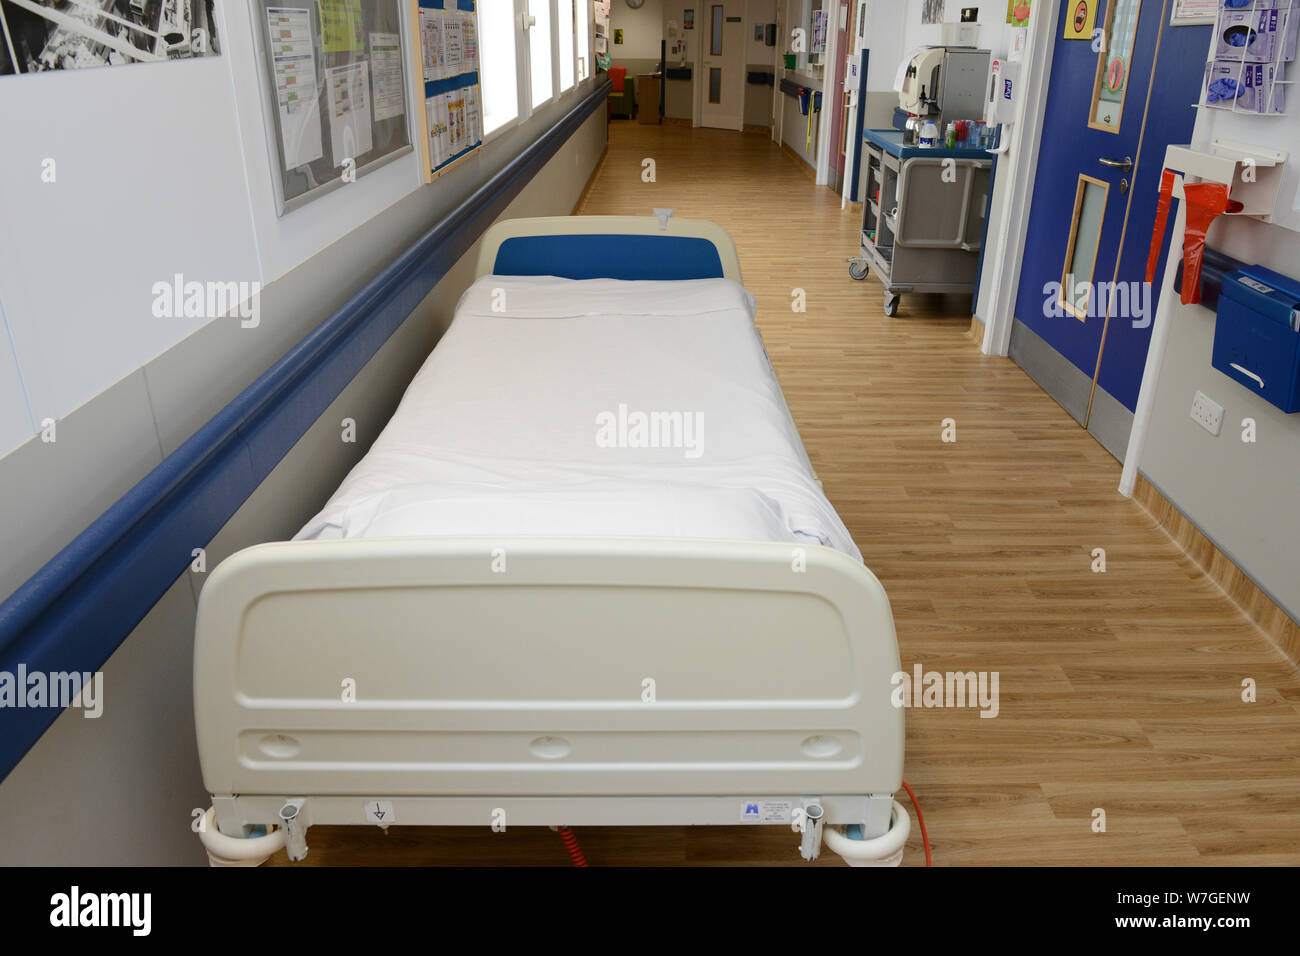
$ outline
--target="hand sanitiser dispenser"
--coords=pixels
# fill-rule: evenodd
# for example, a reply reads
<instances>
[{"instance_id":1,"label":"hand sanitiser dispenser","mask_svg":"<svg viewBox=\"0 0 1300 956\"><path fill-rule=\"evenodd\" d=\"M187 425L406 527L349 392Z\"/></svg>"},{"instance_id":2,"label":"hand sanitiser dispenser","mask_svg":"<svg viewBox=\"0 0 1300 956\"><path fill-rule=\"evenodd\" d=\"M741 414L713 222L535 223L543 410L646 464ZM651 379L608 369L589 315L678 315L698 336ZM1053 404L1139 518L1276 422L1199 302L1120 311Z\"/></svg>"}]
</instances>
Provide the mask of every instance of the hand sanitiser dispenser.
<instances>
[{"instance_id":1,"label":"hand sanitiser dispenser","mask_svg":"<svg viewBox=\"0 0 1300 956\"><path fill-rule=\"evenodd\" d=\"M1247 266L1225 276L1219 301L1212 357L1214 367L1287 413L1300 412L1300 282L1259 266Z\"/></svg>"}]
</instances>

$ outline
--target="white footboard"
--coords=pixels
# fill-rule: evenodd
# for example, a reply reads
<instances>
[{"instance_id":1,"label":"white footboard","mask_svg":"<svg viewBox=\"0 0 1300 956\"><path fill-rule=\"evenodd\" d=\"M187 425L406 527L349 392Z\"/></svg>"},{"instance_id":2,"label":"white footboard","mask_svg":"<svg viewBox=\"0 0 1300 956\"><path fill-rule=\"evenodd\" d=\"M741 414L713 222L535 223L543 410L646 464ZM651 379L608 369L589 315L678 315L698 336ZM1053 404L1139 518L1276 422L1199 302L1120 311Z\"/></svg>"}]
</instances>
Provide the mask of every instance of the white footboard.
<instances>
[{"instance_id":1,"label":"white footboard","mask_svg":"<svg viewBox=\"0 0 1300 956\"><path fill-rule=\"evenodd\" d=\"M214 570L199 601L194 680L198 742L205 784L218 799L238 796L248 807L275 804L264 797L392 798L481 796L531 798L747 797L774 794L866 796L895 793L903 766L903 714L889 699L900 660L888 601L877 579L860 564L831 549L769 543L610 539L363 539L266 544L239 552Z\"/></svg>"}]
</instances>

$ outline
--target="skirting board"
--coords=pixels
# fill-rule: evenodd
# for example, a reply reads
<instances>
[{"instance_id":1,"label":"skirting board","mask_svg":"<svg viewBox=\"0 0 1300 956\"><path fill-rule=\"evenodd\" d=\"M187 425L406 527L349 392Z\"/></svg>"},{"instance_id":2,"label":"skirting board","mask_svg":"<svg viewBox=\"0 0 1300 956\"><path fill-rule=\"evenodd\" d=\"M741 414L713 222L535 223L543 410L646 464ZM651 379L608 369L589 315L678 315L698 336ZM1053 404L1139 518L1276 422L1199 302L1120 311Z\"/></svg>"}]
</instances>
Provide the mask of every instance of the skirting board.
<instances>
[{"instance_id":1,"label":"skirting board","mask_svg":"<svg viewBox=\"0 0 1300 956\"><path fill-rule=\"evenodd\" d=\"M1274 641L1293 664L1300 666L1300 626L1234 563L1190 520L1141 474L1137 476L1133 497L1156 522L1250 619Z\"/></svg>"}]
</instances>

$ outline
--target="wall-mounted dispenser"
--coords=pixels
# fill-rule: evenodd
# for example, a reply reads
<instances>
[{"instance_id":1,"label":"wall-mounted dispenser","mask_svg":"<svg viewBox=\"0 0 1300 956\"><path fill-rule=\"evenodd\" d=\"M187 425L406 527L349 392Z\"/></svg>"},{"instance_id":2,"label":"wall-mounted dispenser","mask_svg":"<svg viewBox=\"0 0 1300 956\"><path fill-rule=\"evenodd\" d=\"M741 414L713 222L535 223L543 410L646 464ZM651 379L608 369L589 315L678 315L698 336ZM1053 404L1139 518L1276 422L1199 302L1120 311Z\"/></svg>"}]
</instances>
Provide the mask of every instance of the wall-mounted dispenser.
<instances>
[{"instance_id":1,"label":"wall-mounted dispenser","mask_svg":"<svg viewBox=\"0 0 1300 956\"><path fill-rule=\"evenodd\" d=\"M1287 413L1300 412L1300 282L1259 266L1248 266L1224 276L1217 314L1212 359L1213 367Z\"/></svg>"}]
</instances>

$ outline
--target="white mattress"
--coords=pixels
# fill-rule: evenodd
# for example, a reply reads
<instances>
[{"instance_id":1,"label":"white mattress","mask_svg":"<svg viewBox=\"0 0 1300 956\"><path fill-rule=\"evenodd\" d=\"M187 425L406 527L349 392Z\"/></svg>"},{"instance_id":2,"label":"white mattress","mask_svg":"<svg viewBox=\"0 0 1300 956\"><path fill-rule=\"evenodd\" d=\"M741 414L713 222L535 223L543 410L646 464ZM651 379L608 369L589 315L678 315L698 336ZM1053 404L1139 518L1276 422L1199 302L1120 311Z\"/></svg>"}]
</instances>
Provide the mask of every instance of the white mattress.
<instances>
[{"instance_id":1,"label":"white mattress","mask_svg":"<svg viewBox=\"0 0 1300 956\"><path fill-rule=\"evenodd\" d=\"M669 536L820 543L862 559L842 522L818 486L754 324L754 300L741 286L724 278L667 282L481 276L461 299L453 323L411 384L390 423L319 514L298 533L297 539L396 536ZM662 433L672 447L647 447L635 427L653 412L677 416Z\"/></svg>"}]
</instances>

